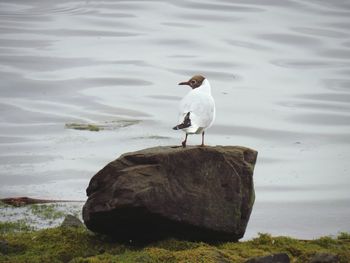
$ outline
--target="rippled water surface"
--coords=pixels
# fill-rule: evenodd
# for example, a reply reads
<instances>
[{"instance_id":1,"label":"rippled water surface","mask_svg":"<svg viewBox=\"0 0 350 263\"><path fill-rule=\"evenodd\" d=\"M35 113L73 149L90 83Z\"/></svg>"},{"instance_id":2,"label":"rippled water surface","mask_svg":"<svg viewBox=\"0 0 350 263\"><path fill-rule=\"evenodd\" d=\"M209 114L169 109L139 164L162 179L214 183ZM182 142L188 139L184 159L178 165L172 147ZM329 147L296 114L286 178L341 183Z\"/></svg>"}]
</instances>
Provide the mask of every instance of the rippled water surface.
<instances>
[{"instance_id":1,"label":"rippled water surface","mask_svg":"<svg viewBox=\"0 0 350 263\"><path fill-rule=\"evenodd\" d=\"M259 158L254 175L257 198L246 234L248 238L262 232L308 238L350 230L350 23L350 2L345 0L284 0L156 1L90 1L0 0L0 197L23 196L84 200L86 187L92 175L110 161L125 152L158 145L179 144L183 135L171 129L176 123L178 101L189 89L176 84L199 72L209 79L217 105L217 118L215 124L207 133L207 143L211 145L242 145L259 150ZM98 132L65 128L65 124L101 124L105 129ZM200 136L190 136L189 144L200 144Z\"/></svg>"}]
</instances>

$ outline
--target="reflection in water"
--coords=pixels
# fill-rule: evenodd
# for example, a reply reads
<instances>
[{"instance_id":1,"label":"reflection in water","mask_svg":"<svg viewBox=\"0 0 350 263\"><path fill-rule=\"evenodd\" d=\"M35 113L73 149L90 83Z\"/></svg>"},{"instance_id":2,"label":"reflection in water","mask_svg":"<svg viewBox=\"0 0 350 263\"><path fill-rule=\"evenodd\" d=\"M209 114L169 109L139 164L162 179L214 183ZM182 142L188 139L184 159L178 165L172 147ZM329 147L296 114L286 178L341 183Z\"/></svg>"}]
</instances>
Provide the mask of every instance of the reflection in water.
<instances>
[{"instance_id":1,"label":"reflection in water","mask_svg":"<svg viewBox=\"0 0 350 263\"><path fill-rule=\"evenodd\" d=\"M176 84L195 74L204 74L210 80L217 105L217 120L206 136L209 144L244 145L259 150L259 158L254 177L257 199L247 233L248 237L260 232L295 235L308 238L338 231L349 231L350 207L343 205L349 201L350 141L350 55L349 28L350 4L345 1L248 0L110 1L87 1L65 0L57 2L40 0L34 1L2 0L0 4L0 167L0 196L21 195L44 198L84 199L86 186L91 176L110 160L125 152L157 145L180 144L178 133L171 130L177 115L177 103L189 89ZM95 132L64 129L66 123L109 123L121 121L131 122L142 120L134 125L118 129ZM300 230L300 225L318 219L320 226ZM305 218L305 209L314 211Z\"/></svg>"}]
</instances>

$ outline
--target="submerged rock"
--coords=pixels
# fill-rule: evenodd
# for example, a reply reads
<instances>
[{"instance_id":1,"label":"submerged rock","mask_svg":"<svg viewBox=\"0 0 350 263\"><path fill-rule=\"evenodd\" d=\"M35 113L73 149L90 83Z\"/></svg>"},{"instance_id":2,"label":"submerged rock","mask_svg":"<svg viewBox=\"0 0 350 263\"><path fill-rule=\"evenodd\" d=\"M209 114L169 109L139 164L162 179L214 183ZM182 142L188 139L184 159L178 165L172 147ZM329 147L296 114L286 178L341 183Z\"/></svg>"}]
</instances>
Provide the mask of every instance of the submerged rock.
<instances>
[{"instance_id":1,"label":"submerged rock","mask_svg":"<svg viewBox=\"0 0 350 263\"><path fill-rule=\"evenodd\" d=\"M61 227L83 227L84 225L78 218L72 215L69 214L65 216L64 220L61 225Z\"/></svg>"},{"instance_id":2,"label":"submerged rock","mask_svg":"<svg viewBox=\"0 0 350 263\"><path fill-rule=\"evenodd\" d=\"M122 155L116 160L110 163L97 173L91 180L87 190L88 199L83 208L83 218L86 225L90 230L112 236L120 240L152 240L170 237L193 240L218 241L236 241L243 236L251 213L254 201L253 172L258 152L248 148L233 146L199 147L172 147L168 146L151 148Z\"/></svg>"},{"instance_id":3,"label":"submerged rock","mask_svg":"<svg viewBox=\"0 0 350 263\"><path fill-rule=\"evenodd\" d=\"M7 241L3 240L0 240L0 253L3 254L7 254L8 250L9 250L9 246Z\"/></svg>"},{"instance_id":4,"label":"submerged rock","mask_svg":"<svg viewBox=\"0 0 350 263\"><path fill-rule=\"evenodd\" d=\"M245 262L247 263L290 263L290 259L288 255L285 253L278 253L276 254L272 254L267 256L252 258Z\"/></svg>"},{"instance_id":5,"label":"submerged rock","mask_svg":"<svg viewBox=\"0 0 350 263\"><path fill-rule=\"evenodd\" d=\"M326 253L317 253L310 259L310 263L338 263L339 261L339 256L337 255Z\"/></svg>"}]
</instances>

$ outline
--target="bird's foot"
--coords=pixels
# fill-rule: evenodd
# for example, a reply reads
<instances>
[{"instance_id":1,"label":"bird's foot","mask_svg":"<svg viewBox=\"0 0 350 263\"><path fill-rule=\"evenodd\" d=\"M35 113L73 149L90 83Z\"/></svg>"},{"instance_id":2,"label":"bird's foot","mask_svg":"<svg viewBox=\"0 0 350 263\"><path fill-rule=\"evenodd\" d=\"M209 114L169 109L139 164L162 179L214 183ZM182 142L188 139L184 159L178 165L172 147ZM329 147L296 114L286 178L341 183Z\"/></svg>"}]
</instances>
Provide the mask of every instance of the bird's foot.
<instances>
[{"instance_id":1,"label":"bird's foot","mask_svg":"<svg viewBox=\"0 0 350 263\"><path fill-rule=\"evenodd\" d=\"M182 147L185 148L186 146L186 141L183 141L182 143Z\"/></svg>"},{"instance_id":2,"label":"bird's foot","mask_svg":"<svg viewBox=\"0 0 350 263\"><path fill-rule=\"evenodd\" d=\"M203 144L199 145L199 147L203 147L207 146L202 143Z\"/></svg>"}]
</instances>

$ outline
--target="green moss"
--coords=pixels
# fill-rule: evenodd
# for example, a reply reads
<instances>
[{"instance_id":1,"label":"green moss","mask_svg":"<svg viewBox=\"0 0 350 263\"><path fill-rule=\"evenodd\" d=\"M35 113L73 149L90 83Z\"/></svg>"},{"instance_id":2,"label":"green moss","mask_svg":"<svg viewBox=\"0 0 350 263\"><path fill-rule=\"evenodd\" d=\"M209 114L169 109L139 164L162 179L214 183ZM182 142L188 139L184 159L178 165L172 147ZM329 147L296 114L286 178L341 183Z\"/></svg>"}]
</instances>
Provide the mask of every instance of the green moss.
<instances>
[{"instance_id":1,"label":"green moss","mask_svg":"<svg viewBox=\"0 0 350 263\"><path fill-rule=\"evenodd\" d=\"M350 233L342 232L338 235L338 237L337 238L341 240L345 240L350 241Z\"/></svg>"},{"instance_id":2,"label":"green moss","mask_svg":"<svg viewBox=\"0 0 350 263\"><path fill-rule=\"evenodd\" d=\"M0 234L16 232L22 232L29 231L33 230L33 228L26 224L27 223L23 220L16 220L18 221L8 222L0 222Z\"/></svg>"},{"instance_id":3,"label":"green moss","mask_svg":"<svg viewBox=\"0 0 350 263\"><path fill-rule=\"evenodd\" d=\"M155 247L161 248L172 251L176 251L192 249L197 248L206 244L202 242L198 242L182 241L174 239L166 239L168 240L163 240L154 244Z\"/></svg>"},{"instance_id":4,"label":"green moss","mask_svg":"<svg viewBox=\"0 0 350 263\"><path fill-rule=\"evenodd\" d=\"M59 227L55 228L29 232L1 232L0 239L5 241L8 245L8 249L0 257L0 262L61 262L82 263L111 262L204 262L234 262L241 263L252 257L267 255L271 253L286 252L292 258L291 262L307 262L315 253L329 253L339 255L341 263L350 262L350 249L349 234L343 233L336 238L326 237L308 241L295 239L287 237L273 237L268 234L260 234L257 238L242 242L228 242L216 245L211 245L201 242L191 242L172 239L156 242L143 247L134 247L106 241L103 237L96 235L83 228L66 228Z\"/></svg>"},{"instance_id":5,"label":"green moss","mask_svg":"<svg viewBox=\"0 0 350 263\"><path fill-rule=\"evenodd\" d=\"M46 205L48 204L35 204L30 206L33 215L37 216L42 219L50 219L52 220L60 218L64 216L65 215L64 212L60 211L59 212L56 208L57 205L52 204Z\"/></svg>"}]
</instances>

